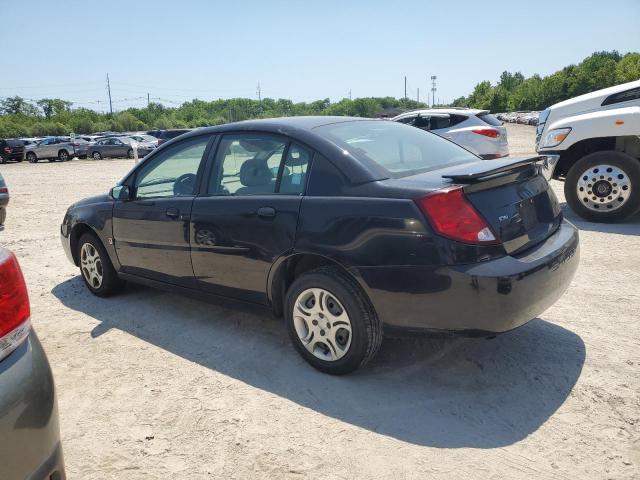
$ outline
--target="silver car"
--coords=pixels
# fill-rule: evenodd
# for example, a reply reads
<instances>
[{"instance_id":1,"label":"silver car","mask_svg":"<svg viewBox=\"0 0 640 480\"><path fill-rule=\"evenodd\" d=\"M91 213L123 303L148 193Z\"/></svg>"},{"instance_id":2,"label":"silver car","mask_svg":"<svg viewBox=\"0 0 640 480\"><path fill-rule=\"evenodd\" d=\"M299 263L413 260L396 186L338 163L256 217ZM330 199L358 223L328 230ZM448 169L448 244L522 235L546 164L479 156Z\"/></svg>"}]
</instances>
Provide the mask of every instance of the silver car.
<instances>
[{"instance_id":1,"label":"silver car","mask_svg":"<svg viewBox=\"0 0 640 480\"><path fill-rule=\"evenodd\" d=\"M46 159L52 162L57 161L69 161L75 154L75 149L73 145L70 141L69 137L48 137L33 145L25 146L25 158L31 163L35 163L42 159Z\"/></svg>"},{"instance_id":2,"label":"silver car","mask_svg":"<svg viewBox=\"0 0 640 480\"><path fill-rule=\"evenodd\" d=\"M134 147L137 147L138 156L143 157L151 152L155 149L155 145L147 142L145 143L137 142L133 139L129 137L111 137L100 139L89 146L90 156L95 160L99 160L108 157L119 157L134 158Z\"/></svg>"},{"instance_id":3,"label":"silver car","mask_svg":"<svg viewBox=\"0 0 640 480\"><path fill-rule=\"evenodd\" d=\"M494 159L504 157L509 155L507 136L507 132L501 121L496 118L486 110L480 110L464 108L447 108L445 109L426 109L407 112L393 118L391 120L406 124L429 131L452 141L484 159Z\"/></svg>"},{"instance_id":4,"label":"silver car","mask_svg":"<svg viewBox=\"0 0 640 480\"><path fill-rule=\"evenodd\" d=\"M55 386L47 357L31 325L28 293L20 267L13 253L0 246L0 344L0 480L33 479L64 480L66 476L60 438Z\"/></svg>"}]
</instances>

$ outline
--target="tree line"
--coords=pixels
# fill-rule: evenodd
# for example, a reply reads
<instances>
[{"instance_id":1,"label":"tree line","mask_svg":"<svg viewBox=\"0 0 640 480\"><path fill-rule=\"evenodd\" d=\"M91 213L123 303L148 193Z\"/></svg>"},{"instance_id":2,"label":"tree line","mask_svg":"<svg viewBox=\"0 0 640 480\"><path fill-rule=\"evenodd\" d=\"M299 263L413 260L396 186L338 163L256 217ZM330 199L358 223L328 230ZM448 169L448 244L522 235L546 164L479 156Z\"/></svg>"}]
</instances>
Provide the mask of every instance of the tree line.
<instances>
[{"instance_id":1,"label":"tree line","mask_svg":"<svg viewBox=\"0 0 640 480\"><path fill-rule=\"evenodd\" d=\"M245 98L221 99L210 101L194 99L176 107L167 107L160 103L150 103L146 108L130 108L112 115L85 108L74 108L72 102L48 97L33 102L16 96L0 100L0 138L55 135L104 131L133 131L155 129L199 127L255 118L307 115L327 115L373 117L389 109L406 110L426 107L426 104L408 99L397 99L392 97L346 98L336 102L326 99L309 102L295 102L285 99L266 99L258 100ZM457 98L451 105L485 109L495 112L526 110L541 110L554 103L585 93L617 84L640 79L640 53L628 53L623 56L616 51L595 53L577 65L570 65L548 76L533 75L527 78L520 72L503 72L497 84L492 85L490 81L479 82L469 96Z\"/></svg>"},{"instance_id":2,"label":"tree line","mask_svg":"<svg viewBox=\"0 0 640 480\"><path fill-rule=\"evenodd\" d=\"M580 95L611 86L640 79L640 52L628 53L623 56L616 51L594 53L576 65L570 65L552 74L542 77L536 74L526 78L519 72L512 73L507 71L502 73L498 82L493 86L490 81L484 81L477 84L470 96L457 98L451 105L484 109L497 112L542 110L558 102Z\"/></svg>"},{"instance_id":3,"label":"tree line","mask_svg":"<svg viewBox=\"0 0 640 480\"><path fill-rule=\"evenodd\" d=\"M378 97L345 99L332 103L329 99L295 103L290 100L266 98L259 100L245 98L223 99L208 101L196 99L184 103L178 107L167 107L160 103L150 103L146 108L130 108L112 115L84 108L74 108L71 102L58 99L43 99L31 102L17 96L0 100L0 138L54 135L65 135L71 133L89 133L101 131L135 131L155 129L200 127L256 118L309 115L327 115L373 117L386 109L406 110L426 107L426 104L408 99L398 99L391 97Z\"/></svg>"}]
</instances>

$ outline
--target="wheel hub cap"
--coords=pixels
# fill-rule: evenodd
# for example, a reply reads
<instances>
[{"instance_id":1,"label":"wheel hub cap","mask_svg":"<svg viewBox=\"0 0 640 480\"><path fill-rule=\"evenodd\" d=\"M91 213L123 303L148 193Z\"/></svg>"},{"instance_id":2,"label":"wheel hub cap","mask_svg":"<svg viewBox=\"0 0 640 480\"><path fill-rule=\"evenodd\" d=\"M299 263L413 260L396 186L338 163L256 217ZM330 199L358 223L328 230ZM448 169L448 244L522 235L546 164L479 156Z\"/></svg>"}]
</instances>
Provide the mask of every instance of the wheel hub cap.
<instances>
[{"instance_id":1,"label":"wheel hub cap","mask_svg":"<svg viewBox=\"0 0 640 480\"><path fill-rule=\"evenodd\" d=\"M578 197L588 209L595 211L609 211L618 209L627 202L631 192L631 184L628 176L624 170L612 165L603 164L590 168L582 173L577 183L577 193Z\"/></svg>"},{"instance_id":2,"label":"wheel hub cap","mask_svg":"<svg viewBox=\"0 0 640 480\"><path fill-rule=\"evenodd\" d=\"M81 270L85 279L93 288L97 289L101 286L103 278L103 270L101 260L97 251L94 246L89 243L85 243L81 249Z\"/></svg>"},{"instance_id":3,"label":"wheel hub cap","mask_svg":"<svg viewBox=\"0 0 640 480\"><path fill-rule=\"evenodd\" d=\"M307 350L319 359L327 361L335 361L340 359L348 352L351 342L352 329L349 317L345 309L333 294L323 289L317 288L304 290L297 298L294 305L293 317L295 330L300 340Z\"/></svg>"}]
</instances>

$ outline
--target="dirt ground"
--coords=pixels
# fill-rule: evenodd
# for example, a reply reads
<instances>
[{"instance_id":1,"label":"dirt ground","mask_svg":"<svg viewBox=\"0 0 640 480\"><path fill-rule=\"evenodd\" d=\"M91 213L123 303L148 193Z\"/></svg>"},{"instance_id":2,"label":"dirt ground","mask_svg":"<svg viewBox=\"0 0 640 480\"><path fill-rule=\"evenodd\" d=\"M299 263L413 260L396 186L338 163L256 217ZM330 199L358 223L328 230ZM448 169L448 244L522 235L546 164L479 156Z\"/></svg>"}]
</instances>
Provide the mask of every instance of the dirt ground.
<instances>
[{"instance_id":1,"label":"dirt ground","mask_svg":"<svg viewBox=\"0 0 640 480\"><path fill-rule=\"evenodd\" d=\"M621 225L600 225L581 221L565 208L566 215L581 229L581 265L569 290L554 306L524 327L494 339L386 339L378 356L368 368L341 379L320 374L306 365L289 344L281 322L264 314L226 308L135 286L110 300L93 297L83 286L77 269L68 262L58 241L59 226L68 205L83 197L105 192L132 166L132 160L74 161L64 163L10 164L0 167L12 193L8 219L0 243L17 252L30 289L33 324L47 352L57 383L63 445L70 479L262 478L383 479L566 479L639 479L640 475L640 218ZM508 126L513 155L532 152L533 126ZM563 203L562 183L552 182Z\"/></svg>"}]
</instances>

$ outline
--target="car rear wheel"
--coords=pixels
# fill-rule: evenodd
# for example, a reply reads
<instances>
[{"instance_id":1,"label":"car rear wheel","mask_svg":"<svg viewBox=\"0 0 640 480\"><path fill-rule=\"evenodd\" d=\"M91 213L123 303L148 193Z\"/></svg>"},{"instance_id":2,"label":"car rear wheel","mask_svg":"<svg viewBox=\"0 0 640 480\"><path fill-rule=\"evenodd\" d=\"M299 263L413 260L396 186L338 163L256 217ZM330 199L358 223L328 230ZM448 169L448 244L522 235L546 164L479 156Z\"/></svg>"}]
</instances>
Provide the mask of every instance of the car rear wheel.
<instances>
[{"instance_id":1,"label":"car rear wheel","mask_svg":"<svg viewBox=\"0 0 640 480\"><path fill-rule=\"evenodd\" d=\"M30 163L37 163L38 160L36 154L32 152L28 152L26 156L27 161Z\"/></svg>"},{"instance_id":2,"label":"car rear wheel","mask_svg":"<svg viewBox=\"0 0 640 480\"><path fill-rule=\"evenodd\" d=\"M377 352L382 341L382 326L369 300L354 281L336 267L323 267L301 275L294 281L287 292L285 304L285 321L290 338L299 354L311 365L322 372L337 375L347 374L365 365Z\"/></svg>"},{"instance_id":3,"label":"car rear wheel","mask_svg":"<svg viewBox=\"0 0 640 480\"><path fill-rule=\"evenodd\" d=\"M134 153L132 149L129 149L127 152L127 158L129 159L133 159L134 157Z\"/></svg>"},{"instance_id":4,"label":"car rear wheel","mask_svg":"<svg viewBox=\"0 0 640 480\"><path fill-rule=\"evenodd\" d=\"M64 162L69 160L69 153L65 150L61 150L58 154L58 160Z\"/></svg>"},{"instance_id":5,"label":"car rear wheel","mask_svg":"<svg viewBox=\"0 0 640 480\"><path fill-rule=\"evenodd\" d=\"M119 278L112 264L104 247L98 238L92 233L85 233L81 237L78 243L78 247L77 256L83 281L89 290L94 294L101 297L109 296L119 291L123 288L125 282Z\"/></svg>"},{"instance_id":6,"label":"car rear wheel","mask_svg":"<svg viewBox=\"0 0 640 480\"><path fill-rule=\"evenodd\" d=\"M640 161L622 152L610 151L601 151L587 155L574 164L569 171L565 181L564 189L567 202L576 213L587 220L595 222L614 222L623 220L635 214L640 208Z\"/></svg>"},{"instance_id":7,"label":"car rear wheel","mask_svg":"<svg viewBox=\"0 0 640 480\"><path fill-rule=\"evenodd\" d=\"M96 151L92 153L92 158L95 160L101 160L102 158L101 153Z\"/></svg>"}]
</instances>

